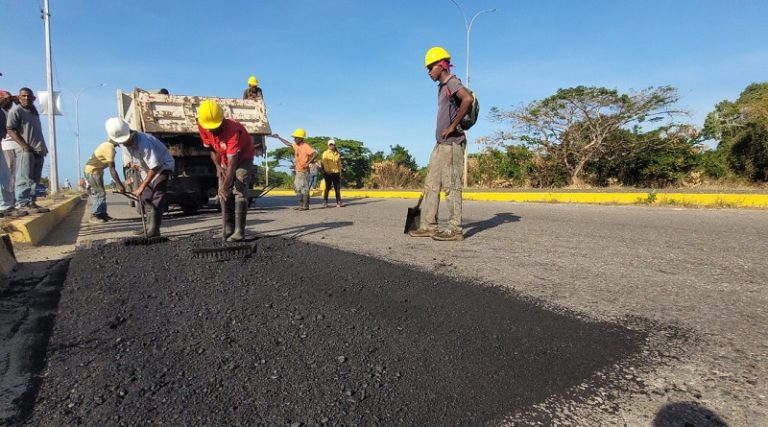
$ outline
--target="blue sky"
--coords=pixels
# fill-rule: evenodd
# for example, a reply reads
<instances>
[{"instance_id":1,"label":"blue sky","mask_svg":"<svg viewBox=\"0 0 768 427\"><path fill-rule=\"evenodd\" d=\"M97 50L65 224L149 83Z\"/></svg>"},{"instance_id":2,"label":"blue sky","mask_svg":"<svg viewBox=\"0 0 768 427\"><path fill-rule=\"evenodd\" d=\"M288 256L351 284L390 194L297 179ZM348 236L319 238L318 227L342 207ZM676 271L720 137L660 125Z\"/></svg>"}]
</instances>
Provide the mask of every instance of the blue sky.
<instances>
[{"instance_id":1,"label":"blue sky","mask_svg":"<svg viewBox=\"0 0 768 427\"><path fill-rule=\"evenodd\" d=\"M310 136L324 135L363 141L370 150L388 152L390 145L401 144L410 150L420 165L425 165L434 142L435 89L423 66L424 51L437 44L452 52L455 73L464 80L466 59L464 20L450 0L395 0L380 2L357 0L162 1L136 0L51 0L55 90L62 91L64 116L57 118L57 145L60 182L77 177L74 95L83 88L105 82L106 87L89 89L80 96L81 157L83 162L105 137L103 122L116 113L115 89L165 87L177 94L241 97L248 75L257 75L262 85L273 131L287 136L297 127L305 127ZM768 4L765 0L525 1L493 0L460 1L468 17L484 9L499 8L476 19L471 35L471 88L476 91L484 112L493 106L507 109L552 95L557 89L579 85L603 86L625 91L669 84L680 89L680 107L692 112L690 122L699 125L719 100L736 98L748 83L768 80L768 32L765 26ZM3 21L12 24L0 40L0 87L15 93L22 86L45 90L44 32L38 6L42 1L0 0ZM503 127L482 117L471 133L472 141Z\"/></svg>"}]
</instances>

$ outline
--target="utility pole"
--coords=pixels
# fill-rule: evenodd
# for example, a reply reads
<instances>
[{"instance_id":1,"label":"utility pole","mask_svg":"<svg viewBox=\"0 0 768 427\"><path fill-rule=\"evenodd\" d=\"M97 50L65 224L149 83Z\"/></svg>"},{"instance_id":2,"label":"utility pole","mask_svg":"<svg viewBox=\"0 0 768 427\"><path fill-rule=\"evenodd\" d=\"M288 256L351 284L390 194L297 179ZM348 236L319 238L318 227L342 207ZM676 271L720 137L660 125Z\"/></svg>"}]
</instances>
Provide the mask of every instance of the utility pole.
<instances>
[{"instance_id":1,"label":"utility pole","mask_svg":"<svg viewBox=\"0 0 768 427\"><path fill-rule=\"evenodd\" d=\"M451 0L457 7L464 18L466 34L466 63L465 86L468 90L470 87L470 35L473 23L478 16L485 13L496 12L499 9L489 9L477 12L469 21L460 4L455 0ZM464 157L463 185L465 188L468 184L468 158L469 136L468 132L464 132L468 142L465 144Z\"/></svg>"},{"instance_id":2,"label":"utility pole","mask_svg":"<svg viewBox=\"0 0 768 427\"><path fill-rule=\"evenodd\" d=\"M55 119L53 83L52 62L51 46L50 25L49 0L45 0L42 12L42 19L44 20L45 34L46 64L48 97L47 101L49 137L50 167L50 190L51 194L57 194L59 189L56 144Z\"/></svg>"}]
</instances>

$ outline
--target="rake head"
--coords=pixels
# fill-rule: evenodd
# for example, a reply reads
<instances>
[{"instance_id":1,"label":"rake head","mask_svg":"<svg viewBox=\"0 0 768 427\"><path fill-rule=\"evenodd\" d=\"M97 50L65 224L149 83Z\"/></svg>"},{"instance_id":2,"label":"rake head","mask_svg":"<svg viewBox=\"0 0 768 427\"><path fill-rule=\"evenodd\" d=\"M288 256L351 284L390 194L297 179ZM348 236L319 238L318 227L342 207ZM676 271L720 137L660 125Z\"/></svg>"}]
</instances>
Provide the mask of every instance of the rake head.
<instances>
[{"instance_id":1,"label":"rake head","mask_svg":"<svg viewBox=\"0 0 768 427\"><path fill-rule=\"evenodd\" d=\"M249 258L255 251L256 245L247 244L245 245L225 246L204 248L196 248L192 249L192 258L199 259L206 259L216 261L223 261L235 259Z\"/></svg>"},{"instance_id":2,"label":"rake head","mask_svg":"<svg viewBox=\"0 0 768 427\"><path fill-rule=\"evenodd\" d=\"M167 237L161 236L157 236L148 238L142 237L134 237L126 239L123 243L127 246L143 246L161 243L168 241Z\"/></svg>"}]
</instances>

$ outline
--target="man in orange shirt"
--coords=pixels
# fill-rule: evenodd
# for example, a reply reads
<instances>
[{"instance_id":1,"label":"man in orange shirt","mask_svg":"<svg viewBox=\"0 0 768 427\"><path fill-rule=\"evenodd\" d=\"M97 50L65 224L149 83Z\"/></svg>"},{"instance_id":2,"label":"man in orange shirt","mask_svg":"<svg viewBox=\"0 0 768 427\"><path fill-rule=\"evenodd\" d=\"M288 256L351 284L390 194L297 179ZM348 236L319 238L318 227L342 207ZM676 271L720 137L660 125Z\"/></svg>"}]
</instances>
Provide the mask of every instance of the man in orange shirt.
<instances>
[{"instance_id":1,"label":"man in orange shirt","mask_svg":"<svg viewBox=\"0 0 768 427\"><path fill-rule=\"evenodd\" d=\"M317 156L317 151L303 140L306 138L306 130L299 128L294 131L292 135L294 139L293 143L284 139L277 134L270 135L279 140L284 144L292 148L294 152L294 167L295 171L294 180L294 188L299 199L299 206L295 209L302 210L308 210L310 198L308 184L308 176L310 163L314 162Z\"/></svg>"},{"instance_id":2,"label":"man in orange shirt","mask_svg":"<svg viewBox=\"0 0 768 427\"><path fill-rule=\"evenodd\" d=\"M253 170L254 147L252 139L243 124L231 119L225 119L221 107L212 100L204 100L198 108L198 130L204 146L211 148L211 158L216 168L219 181L218 197L225 209L226 215L224 235L227 241L239 241L245 239L245 225L247 210L248 191Z\"/></svg>"}]
</instances>

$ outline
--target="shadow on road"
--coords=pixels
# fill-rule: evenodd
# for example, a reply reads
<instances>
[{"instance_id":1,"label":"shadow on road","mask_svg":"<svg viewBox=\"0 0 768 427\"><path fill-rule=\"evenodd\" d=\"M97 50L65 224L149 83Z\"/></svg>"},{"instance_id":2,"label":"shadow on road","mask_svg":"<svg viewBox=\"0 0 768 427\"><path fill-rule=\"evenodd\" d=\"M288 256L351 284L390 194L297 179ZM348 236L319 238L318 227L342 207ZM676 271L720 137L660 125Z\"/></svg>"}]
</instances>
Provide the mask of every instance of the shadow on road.
<instances>
[{"instance_id":1,"label":"shadow on road","mask_svg":"<svg viewBox=\"0 0 768 427\"><path fill-rule=\"evenodd\" d=\"M484 231L498 226L504 224L520 221L521 217L510 213L498 213L492 218L464 225L465 230L463 235L467 238Z\"/></svg>"},{"instance_id":2,"label":"shadow on road","mask_svg":"<svg viewBox=\"0 0 768 427\"><path fill-rule=\"evenodd\" d=\"M653 421L652 427L684 427L688 426L703 427L728 427L727 423L717 414L711 410L695 402L679 402L666 405L658 411Z\"/></svg>"},{"instance_id":3,"label":"shadow on road","mask_svg":"<svg viewBox=\"0 0 768 427\"><path fill-rule=\"evenodd\" d=\"M354 225L354 222L350 221L339 221L335 222L327 222L295 226L272 230L268 234L269 237L283 237L287 236L291 238L297 238L313 234L338 228L350 226Z\"/></svg>"}]
</instances>

